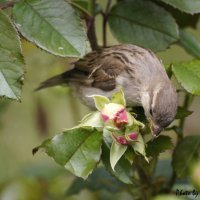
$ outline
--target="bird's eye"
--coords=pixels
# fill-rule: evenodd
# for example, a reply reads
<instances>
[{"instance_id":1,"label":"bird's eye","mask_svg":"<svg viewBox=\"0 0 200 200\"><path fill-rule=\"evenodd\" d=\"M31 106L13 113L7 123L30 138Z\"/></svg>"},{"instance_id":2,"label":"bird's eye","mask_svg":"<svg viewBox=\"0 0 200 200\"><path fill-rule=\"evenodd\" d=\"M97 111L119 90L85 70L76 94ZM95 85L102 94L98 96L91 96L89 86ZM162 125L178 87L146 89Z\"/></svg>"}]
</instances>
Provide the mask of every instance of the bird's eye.
<instances>
[{"instance_id":1,"label":"bird's eye","mask_svg":"<svg viewBox=\"0 0 200 200\"><path fill-rule=\"evenodd\" d=\"M153 116L153 110L151 108L150 111L149 111L151 116Z\"/></svg>"}]
</instances>

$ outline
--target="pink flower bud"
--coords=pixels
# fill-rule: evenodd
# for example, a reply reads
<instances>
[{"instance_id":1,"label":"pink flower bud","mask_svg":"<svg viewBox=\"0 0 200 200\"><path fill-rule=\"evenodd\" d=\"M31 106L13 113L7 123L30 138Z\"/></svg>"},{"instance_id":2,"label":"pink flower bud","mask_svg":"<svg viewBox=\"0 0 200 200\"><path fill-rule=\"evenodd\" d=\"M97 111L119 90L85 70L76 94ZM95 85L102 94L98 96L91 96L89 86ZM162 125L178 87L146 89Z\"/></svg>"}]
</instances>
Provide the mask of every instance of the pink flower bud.
<instances>
[{"instance_id":1,"label":"pink flower bud","mask_svg":"<svg viewBox=\"0 0 200 200\"><path fill-rule=\"evenodd\" d=\"M124 108L120 110L116 113L114 120L115 124L118 128L119 128L128 123L128 119L127 114L125 109Z\"/></svg>"},{"instance_id":2,"label":"pink flower bud","mask_svg":"<svg viewBox=\"0 0 200 200\"><path fill-rule=\"evenodd\" d=\"M135 132L127 134L128 138L128 139L133 140L137 140L138 136L138 133Z\"/></svg>"},{"instance_id":3,"label":"pink flower bud","mask_svg":"<svg viewBox=\"0 0 200 200\"><path fill-rule=\"evenodd\" d=\"M116 136L113 134L114 139L115 137L116 142L122 145L129 145L129 143L125 137L126 136Z\"/></svg>"},{"instance_id":4,"label":"pink flower bud","mask_svg":"<svg viewBox=\"0 0 200 200\"><path fill-rule=\"evenodd\" d=\"M113 103L109 103L108 105L107 103L101 112L101 116L103 121L106 122L109 120L113 121L115 125L119 128L128 123L128 119L126 111L124 107L125 106L123 106L119 104Z\"/></svg>"}]
</instances>

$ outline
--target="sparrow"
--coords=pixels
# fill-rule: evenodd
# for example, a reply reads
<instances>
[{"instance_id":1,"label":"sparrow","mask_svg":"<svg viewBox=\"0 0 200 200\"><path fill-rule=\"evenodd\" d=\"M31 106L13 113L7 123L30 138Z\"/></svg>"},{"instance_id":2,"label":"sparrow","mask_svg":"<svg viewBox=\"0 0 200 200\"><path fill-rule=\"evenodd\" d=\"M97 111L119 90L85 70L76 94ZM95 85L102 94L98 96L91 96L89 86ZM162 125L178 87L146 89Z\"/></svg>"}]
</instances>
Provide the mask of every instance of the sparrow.
<instances>
[{"instance_id":1,"label":"sparrow","mask_svg":"<svg viewBox=\"0 0 200 200\"><path fill-rule=\"evenodd\" d=\"M145 114L152 127L153 136L158 136L160 132L174 120L177 108L177 94L175 89L172 85L161 62L152 51L132 44L122 44L95 50L87 54L82 58L75 62L72 69L61 74L55 76L41 83L36 90L38 90L49 87L66 84L72 88L80 99L89 107L94 108L94 103L91 97L93 95L103 95L109 98L117 91L121 88L124 92L125 98L128 106L132 107L135 106L142 106Z\"/></svg>"}]
</instances>

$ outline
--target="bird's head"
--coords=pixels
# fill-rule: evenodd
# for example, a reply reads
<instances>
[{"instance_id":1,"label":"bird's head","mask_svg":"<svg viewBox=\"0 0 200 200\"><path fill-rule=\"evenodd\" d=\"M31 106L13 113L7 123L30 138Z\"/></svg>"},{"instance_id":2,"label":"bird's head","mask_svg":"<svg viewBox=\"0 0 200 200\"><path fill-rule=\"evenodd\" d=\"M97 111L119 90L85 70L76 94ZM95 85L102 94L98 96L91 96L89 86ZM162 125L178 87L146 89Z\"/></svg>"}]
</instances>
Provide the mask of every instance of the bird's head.
<instances>
[{"instance_id":1,"label":"bird's head","mask_svg":"<svg viewBox=\"0 0 200 200\"><path fill-rule=\"evenodd\" d=\"M176 114L177 108L177 94L171 83L165 84L167 83L163 83L161 84L156 86L144 93L144 97L143 95L142 100L143 107L145 111L145 115L146 115L151 125L151 129L153 133L153 136L158 136L161 131L171 123L174 119Z\"/></svg>"}]
</instances>

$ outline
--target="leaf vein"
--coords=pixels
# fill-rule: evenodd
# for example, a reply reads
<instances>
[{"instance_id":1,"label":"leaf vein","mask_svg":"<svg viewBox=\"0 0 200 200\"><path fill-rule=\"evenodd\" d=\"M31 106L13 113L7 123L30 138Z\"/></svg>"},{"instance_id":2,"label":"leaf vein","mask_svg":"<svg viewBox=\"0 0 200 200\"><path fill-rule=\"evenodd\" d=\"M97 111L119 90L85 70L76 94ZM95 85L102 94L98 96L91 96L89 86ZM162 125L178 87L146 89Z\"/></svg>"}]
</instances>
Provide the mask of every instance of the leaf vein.
<instances>
[{"instance_id":1,"label":"leaf vein","mask_svg":"<svg viewBox=\"0 0 200 200\"><path fill-rule=\"evenodd\" d=\"M142 26L146 27L148 29L152 30L152 29L156 31L157 32L164 34L172 38L177 39L179 39L173 35L172 35L168 33L158 29L154 27L152 27L144 23L142 23L138 21L131 19L128 18L124 16L119 15L119 14L112 13L109 15L115 17L120 18L129 22L131 22L135 24L135 25Z\"/></svg>"}]
</instances>

